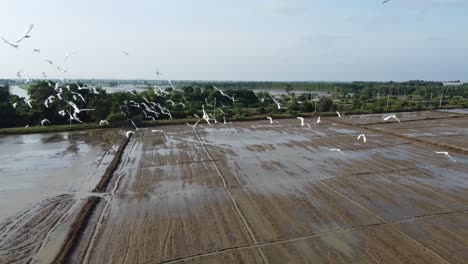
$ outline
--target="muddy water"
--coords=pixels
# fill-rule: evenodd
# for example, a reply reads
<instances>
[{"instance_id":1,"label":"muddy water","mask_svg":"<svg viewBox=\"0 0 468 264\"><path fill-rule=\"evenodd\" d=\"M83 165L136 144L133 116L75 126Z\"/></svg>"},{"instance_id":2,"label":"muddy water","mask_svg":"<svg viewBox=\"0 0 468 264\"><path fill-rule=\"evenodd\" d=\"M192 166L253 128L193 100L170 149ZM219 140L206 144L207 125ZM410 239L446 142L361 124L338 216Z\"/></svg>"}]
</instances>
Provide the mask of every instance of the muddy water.
<instances>
[{"instance_id":1,"label":"muddy water","mask_svg":"<svg viewBox=\"0 0 468 264\"><path fill-rule=\"evenodd\" d=\"M113 139L109 138L108 142L98 143L96 139L92 139L95 135L100 136L98 132L80 132L78 133L64 133L21 135L0 137L0 181L0 221L13 216L47 197L65 193L85 191L92 182L95 170L104 152L108 150Z\"/></svg>"},{"instance_id":2,"label":"muddy water","mask_svg":"<svg viewBox=\"0 0 468 264\"><path fill-rule=\"evenodd\" d=\"M82 199L86 198L99 180L117 147L114 143L117 133L112 130L95 130L83 132L58 133L5 136L0 137L0 195L0 263L8 263L21 260L32 263L50 263L57 253L74 218L82 203Z\"/></svg>"}]
</instances>

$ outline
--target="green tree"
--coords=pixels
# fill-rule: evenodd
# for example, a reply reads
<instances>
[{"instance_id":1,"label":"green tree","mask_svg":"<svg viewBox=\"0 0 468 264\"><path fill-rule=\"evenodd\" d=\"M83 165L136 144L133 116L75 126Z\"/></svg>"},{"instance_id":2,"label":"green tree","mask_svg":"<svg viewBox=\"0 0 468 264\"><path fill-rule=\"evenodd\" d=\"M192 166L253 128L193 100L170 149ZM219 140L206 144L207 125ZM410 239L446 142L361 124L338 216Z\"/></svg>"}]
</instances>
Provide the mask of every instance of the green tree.
<instances>
[{"instance_id":1,"label":"green tree","mask_svg":"<svg viewBox=\"0 0 468 264\"><path fill-rule=\"evenodd\" d=\"M317 110L320 112L329 112L331 109L333 105L333 101L329 98L325 97L321 97L323 98L320 98L317 104Z\"/></svg>"}]
</instances>

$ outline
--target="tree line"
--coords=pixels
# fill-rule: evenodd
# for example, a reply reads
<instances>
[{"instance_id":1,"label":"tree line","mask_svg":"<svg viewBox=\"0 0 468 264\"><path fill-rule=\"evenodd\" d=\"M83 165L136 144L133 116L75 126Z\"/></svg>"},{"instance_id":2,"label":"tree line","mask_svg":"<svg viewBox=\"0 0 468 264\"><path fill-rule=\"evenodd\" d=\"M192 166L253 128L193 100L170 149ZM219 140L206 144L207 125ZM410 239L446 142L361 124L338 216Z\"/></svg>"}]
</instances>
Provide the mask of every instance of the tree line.
<instances>
[{"instance_id":1,"label":"tree line","mask_svg":"<svg viewBox=\"0 0 468 264\"><path fill-rule=\"evenodd\" d=\"M356 113L375 113L395 111L406 111L442 108L468 107L468 86L445 87L440 82L411 81L403 83L387 82L363 82L341 83L312 84L311 91L302 90L302 83L283 83L282 89L285 93L273 95L267 91L253 91L248 82L236 82L236 85L229 85L225 82L219 83L210 82L190 84L178 84L179 89L167 88L163 89L148 85L148 89L142 92L131 91L110 93L101 87L85 87L80 83L57 84L51 81L40 81L29 86L27 90L31 106L24 99L10 93L8 85L0 86L0 127L15 127L40 125L41 120L47 118L53 125L66 124L70 122L69 114L63 115L64 112L74 112L71 106L68 102L73 102L79 109L95 109L91 111L80 112L77 116L82 123L96 123L102 120L125 123L128 119L138 123L147 120L190 118L201 116L203 108L222 120L224 116L229 119L240 119L251 116L278 114L299 115L304 113L341 111L349 114ZM159 105L170 112L170 116L159 111L155 114L146 111L146 105ZM213 86L221 86L224 95ZM60 86L60 99L57 95L57 86ZM325 95L316 93L324 90ZM281 102L280 109L275 101ZM51 96L53 100L45 104Z\"/></svg>"}]
</instances>

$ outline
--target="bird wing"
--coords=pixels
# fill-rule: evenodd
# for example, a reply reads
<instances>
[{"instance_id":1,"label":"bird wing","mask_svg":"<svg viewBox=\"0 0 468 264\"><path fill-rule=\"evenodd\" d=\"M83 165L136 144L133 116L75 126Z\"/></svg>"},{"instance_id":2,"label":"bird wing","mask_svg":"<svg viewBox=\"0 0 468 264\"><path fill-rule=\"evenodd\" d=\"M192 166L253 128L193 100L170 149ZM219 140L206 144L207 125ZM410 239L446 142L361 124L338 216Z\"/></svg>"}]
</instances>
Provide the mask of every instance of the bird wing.
<instances>
[{"instance_id":1,"label":"bird wing","mask_svg":"<svg viewBox=\"0 0 468 264\"><path fill-rule=\"evenodd\" d=\"M24 39L30 36L29 35L29 34L32 30L34 26L33 24L30 24L28 29L19 40L16 41L16 43L18 43L22 41Z\"/></svg>"},{"instance_id":2,"label":"bird wing","mask_svg":"<svg viewBox=\"0 0 468 264\"><path fill-rule=\"evenodd\" d=\"M4 38L2 37L0 38L6 43L11 46L18 46L16 45L11 43Z\"/></svg>"}]
</instances>

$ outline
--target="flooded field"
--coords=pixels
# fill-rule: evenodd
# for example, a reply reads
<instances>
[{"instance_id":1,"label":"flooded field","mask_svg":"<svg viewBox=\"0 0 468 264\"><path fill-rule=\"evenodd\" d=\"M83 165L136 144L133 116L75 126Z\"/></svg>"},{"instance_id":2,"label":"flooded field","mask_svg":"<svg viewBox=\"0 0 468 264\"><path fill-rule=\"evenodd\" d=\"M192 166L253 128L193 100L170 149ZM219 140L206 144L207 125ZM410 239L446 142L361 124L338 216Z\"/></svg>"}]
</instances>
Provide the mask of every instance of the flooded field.
<instances>
[{"instance_id":1,"label":"flooded field","mask_svg":"<svg viewBox=\"0 0 468 264\"><path fill-rule=\"evenodd\" d=\"M380 115L360 117L324 118L319 126L310 118L302 128L298 120L259 121L210 126L203 124L193 130L187 126L171 126L138 130L121 154L121 160L105 190L93 195L103 197L90 216L70 254L69 261L73 263L450 263L463 263L468 257L468 155L450 145L468 141L468 117L439 112L401 113L403 123L383 123ZM65 183L55 185L57 196L45 195L43 209L54 213L34 213L43 219L40 229L51 229L55 218L65 215L69 222L75 217L70 209L76 202L78 193L87 198L114 155L119 145L110 139L105 145L80 143L81 157L71 162L66 152L56 160L58 164L82 163L80 169L62 177ZM6 242L0 249L0 262L14 255L40 263L45 259L32 252L12 253L16 242ZM22 176L21 167L31 168L33 162L38 164L51 156L34 154L30 164L15 161L1 170ZM443 146L413 138L432 137L446 140ZM115 131L87 137L101 140L105 135L119 137ZM13 144L15 137L0 138L0 144ZM455 162L434 152L449 151ZM357 139L358 134L367 134L367 143ZM53 145L43 144L32 148L38 151ZM72 141L62 139L60 149ZM66 226L67 221L60 221L55 227ZM47 234L35 240L46 240ZM52 163L48 173L55 171ZM42 139L48 135L34 135ZM12 154L3 153L6 159ZM106 161L101 164L98 157ZM45 164L44 175L48 175ZM13 207L10 202L5 208Z\"/></svg>"},{"instance_id":2,"label":"flooded field","mask_svg":"<svg viewBox=\"0 0 468 264\"><path fill-rule=\"evenodd\" d=\"M114 151L114 142L117 136L116 131L95 130L87 132L39 134L7 136L0 136L0 199L0 263L11 263L21 260L27 263L33 255L36 260L46 263L52 261L62 242L56 239L63 238L72 219L76 209L80 207L81 199L87 196L99 179Z\"/></svg>"}]
</instances>

